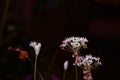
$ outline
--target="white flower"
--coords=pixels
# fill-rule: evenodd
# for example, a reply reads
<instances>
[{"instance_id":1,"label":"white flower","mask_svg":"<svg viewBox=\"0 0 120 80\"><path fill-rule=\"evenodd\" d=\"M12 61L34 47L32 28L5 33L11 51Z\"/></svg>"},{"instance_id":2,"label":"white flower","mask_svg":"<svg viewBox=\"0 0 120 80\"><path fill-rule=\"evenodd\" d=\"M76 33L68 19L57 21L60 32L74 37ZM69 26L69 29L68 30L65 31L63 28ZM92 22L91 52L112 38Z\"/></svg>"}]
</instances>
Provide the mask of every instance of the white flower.
<instances>
[{"instance_id":1,"label":"white flower","mask_svg":"<svg viewBox=\"0 0 120 80\"><path fill-rule=\"evenodd\" d=\"M65 61L64 64L64 70L67 70L68 68L68 61Z\"/></svg>"},{"instance_id":2,"label":"white flower","mask_svg":"<svg viewBox=\"0 0 120 80\"><path fill-rule=\"evenodd\" d=\"M93 57L94 60L99 61L101 59L98 57Z\"/></svg>"},{"instance_id":3,"label":"white flower","mask_svg":"<svg viewBox=\"0 0 120 80\"><path fill-rule=\"evenodd\" d=\"M84 43L88 42L87 38L82 37L80 38L81 44L82 46L86 48L86 44Z\"/></svg>"},{"instance_id":4,"label":"white flower","mask_svg":"<svg viewBox=\"0 0 120 80\"><path fill-rule=\"evenodd\" d=\"M75 42L71 42L71 44L74 50L74 48L79 48L80 47L80 43Z\"/></svg>"},{"instance_id":5,"label":"white flower","mask_svg":"<svg viewBox=\"0 0 120 80\"><path fill-rule=\"evenodd\" d=\"M62 48L66 47L66 45L68 44L64 43L59 46Z\"/></svg>"},{"instance_id":6,"label":"white flower","mask_svg":"<svg viewBox=\"0 0 120 80\"><path fill-rule=\"evenodd\" d=\"M34 41L35 42L31 42L29 45L34 48L36 56L38 56L39 52L41 48L41 43L36 42Z\"/></svg>"},{"instance_id":7,"label":"white flower","mask_svg":"<svg viewBox=\"0 0 120 80\"><path fill-rule=\"evenodd\" d=\"M70 40L71 39L67 38L63 41L61 42L66 43L70 42Z\"/></svg>"},{"instance_id":8,"label":"white flower","mask_svg":"<svg viewBox=\"0 0 120 80\"><path fill-rule=\"evenodd\" d=\"M92 60L93 59L92 55L86 55L85 58L85 60Z\"/></svg>"}]
</instances>

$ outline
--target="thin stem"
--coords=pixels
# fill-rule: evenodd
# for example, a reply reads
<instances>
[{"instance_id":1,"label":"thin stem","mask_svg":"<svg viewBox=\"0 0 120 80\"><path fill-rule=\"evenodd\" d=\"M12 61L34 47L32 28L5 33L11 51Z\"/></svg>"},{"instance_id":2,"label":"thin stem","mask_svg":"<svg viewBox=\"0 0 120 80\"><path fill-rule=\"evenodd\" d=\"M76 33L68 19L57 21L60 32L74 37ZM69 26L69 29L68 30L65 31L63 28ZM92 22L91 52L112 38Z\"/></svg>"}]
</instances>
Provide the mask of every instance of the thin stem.
<instances>
[{"instance_id":1,"label":"thin stem","mask_svg":"<svg viewBox=\"0 0 120 80\"><path fill-rule=\"evenodd\" d=\"M37 67L36 67L39 77L40 75L41 80L45 80L44 79L42 75L38 69ZM30 63L34 66L34 65L31 59L29 57L26 59L28 59Z\"/></svg>"},{"instance_id":2,"label":"thin stem","mask_svg":"<svg viewBox=\"0 0 120 80\"><path fill-rule=\"evenodd\" d=\"M49 66L48 69L45 79L46 80L47 80L47 79L49 76L51 71L56 58L58 50L56 50L51 61Z\"/></svg>"},{"instance_id":3,"label":"thin stem","mask_svg":"<svg viewBox=\"0 0 120 80\"><path fill-rule=\"evenodd\" d=\"M32 61L28 56L27 58L32 65L34 65Z\"/></svg>"},{"instance_id":4,"label":"thin stem","mask_svg":"<svg viewBox=\"0 0 120 80\"><path fill-rule=\"evenodd\" d=\"M38 69L37 67L36 67L39 77L40 75L41 80L45 80L44 79L42 75ZM31 59L28 57L29 62L34 66L34 65Z\"/></svg>"},{"instance_id":5,"label":"thin stem","mask_svg":"<svg viewBox=\"0 0 120 80\"><path fill-rule=\"evenodd\" d=\"M77 69L77 65L75 65L75 70L76 80L78 80L78 74Z\"/></svg>"},{"instance_id":6,"label":"thin stem","mask_svg":"<svg viewBox=\"0 0 120 80\"><path fill-rule=\"evenodd\" d=\"M37 65L37 55L35 58L34 70L34 80L36 80L36 73L37 67L36 69Z\"/></svg>"},{"instance_id":7,"label":"thin stem","mask_svg":"<svg viewBox=\"0 0 120 80\"><path fill-rule=\"evenodd\" d=\"M63 76L63 80L65 80L66 72L66 70L64 70Z\"/></svg>"}]
</instances>

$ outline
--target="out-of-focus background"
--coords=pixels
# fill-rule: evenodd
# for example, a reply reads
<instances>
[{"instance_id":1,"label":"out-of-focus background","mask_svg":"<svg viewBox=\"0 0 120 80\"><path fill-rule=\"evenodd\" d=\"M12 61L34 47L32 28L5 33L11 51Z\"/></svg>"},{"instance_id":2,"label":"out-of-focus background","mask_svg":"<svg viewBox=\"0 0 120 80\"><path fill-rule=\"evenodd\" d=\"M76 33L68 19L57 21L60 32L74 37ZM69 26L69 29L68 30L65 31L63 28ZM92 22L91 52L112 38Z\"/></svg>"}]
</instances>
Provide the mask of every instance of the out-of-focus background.
<instances>
[{"instance_id":1,"label":"out-of-focus background","mask_svg":"<svg viewBox=\"0 0 120 80\"><path fill-rule=\"evenodd\" d=\"M20 48L20 49L28 51L34 62L34 57L31 55L35 54L29 46L29 42L32 41L37 41L42 43L42 47L38 60L38 67L42 74L45 76L49 73L49 80L62 80L63 70L63 64L65 60L69 60L69 67L66 76L66 80L75 80L74 67L72 64L74 60L71 56L72 54L68 52L60 50L59 46L64 38L72 36L80 36L87 37L89 41L88 45L88 49L84 50L85 54L93 54L93 55L101 57L101 60L103 65L98 69L96 71L95 75L93 75L94 80L115 80L119 79L120 69L119 70L120 65L119 58L120 49L119 51L120 39L120 2L119 0L0 0L0 55L0 80L32 80L28 78L31 76L33 72L33 68L29 62L27 61L23 61L18 58L18 56L17 52L8 50L8 47L11 46L15 48ZM82 75L82 74L79 70L79 79ZM7 4L8 8L6 12L5 11Z\"/></svg>"}]
</instances>

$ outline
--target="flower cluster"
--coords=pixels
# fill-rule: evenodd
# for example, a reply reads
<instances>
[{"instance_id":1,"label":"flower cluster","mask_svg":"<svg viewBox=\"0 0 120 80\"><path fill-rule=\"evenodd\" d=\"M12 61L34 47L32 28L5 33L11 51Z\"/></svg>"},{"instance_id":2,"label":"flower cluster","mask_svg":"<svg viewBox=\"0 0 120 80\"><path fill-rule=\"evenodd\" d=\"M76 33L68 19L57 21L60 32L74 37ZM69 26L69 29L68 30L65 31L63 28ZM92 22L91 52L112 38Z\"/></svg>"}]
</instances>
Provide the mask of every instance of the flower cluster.
<instances>
[{"instance_id":1,"label":"flower cluster","mask_svg":"<svg viewBox=\"0 0 120 80\"><path fill-rule=\"evenodd\" d=\"M67 39L63 40L61 45L60 46L61 49L66 50L71 52L75 52L80 50L82 48L87 48L87 46L86 42L88 42L87 38L81 37L68 37L70 38L65 38Z\"/></svg>"},{"instance_id":2,"label":"flower cluster","mask_svg":"<svg viewBox=\"0 0 120 80\"><path fill-rule=\"evenodd\" d=\"M99 66L100 64L101 66L100 58L98 57L94 57L91 55L87 55L84 57L82 57L81 61L79 63L79 67L81 67L85 70L90 70L94 68Z\"/></svg>"}]
</instances>

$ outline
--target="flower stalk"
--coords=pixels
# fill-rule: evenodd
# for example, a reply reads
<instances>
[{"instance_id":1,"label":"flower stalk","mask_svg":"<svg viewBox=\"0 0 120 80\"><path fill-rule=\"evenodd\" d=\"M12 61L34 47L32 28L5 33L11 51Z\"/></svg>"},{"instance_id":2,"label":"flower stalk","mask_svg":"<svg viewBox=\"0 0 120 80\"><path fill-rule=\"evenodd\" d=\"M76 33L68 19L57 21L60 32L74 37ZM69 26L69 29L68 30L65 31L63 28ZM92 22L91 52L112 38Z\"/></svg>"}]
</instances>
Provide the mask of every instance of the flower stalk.
<instances>
[{"instance_id":1,"label":"flower stalk","mask_svg":"<svg viewBox=\"0 0 120 80\"><path fill-rule=\"evenodd\" d=\"M75 65L75 72L76 80L78 80L78 76L77 65Z\"/></svg>"},{"instance_id":2,"label":"flower stalk","mask_svg":"<svg viewBox=\"0 0 120 80\"><path fill-rule=\"evenodd\" d=\"M35 42L36 41L32 42L29 44L29 45L33 47L35 52L35 58L34 71L34 80L36 80L36 75L37 77L36 73L37 67L37 58L39 54L41 47L41 43Z\"/></svg>"},{"instance_id":3,"label":"flower stalk","mask_svg":"<svg viewBox=\"0 0 120 80\"><path fill-rule=\"evenodd\" d=\"M63 76L63 80L65 80L66 72L66 70L64 70Z\"/></svg>"},{"instance_id":4,"label":"flower stalk","mask_svg":"<svg viewBox=\"0 0 120 80\"><path fill-rule=\"evenodd\" d=\"M41 73L36 66L36 72L37 70L36 74L37 72L39 76L40 76L41 80L44 80L44 78ZM31 59L29 57L26 59L28 59L30 63L34 66L34 65Z\"/></svg>"},{"instance_id":5,"label":"flower stalk","mask_svg":"<svg viewBox=\"0 0 120 80\"><path fill-rule=\"evenodd\" d=\"M37 64L37 55L35 58L34 70L34 80L36 80L36 76Z\"/></svg>"}]
</instances>

